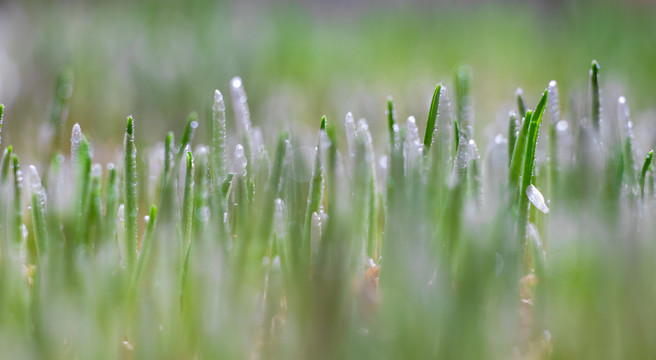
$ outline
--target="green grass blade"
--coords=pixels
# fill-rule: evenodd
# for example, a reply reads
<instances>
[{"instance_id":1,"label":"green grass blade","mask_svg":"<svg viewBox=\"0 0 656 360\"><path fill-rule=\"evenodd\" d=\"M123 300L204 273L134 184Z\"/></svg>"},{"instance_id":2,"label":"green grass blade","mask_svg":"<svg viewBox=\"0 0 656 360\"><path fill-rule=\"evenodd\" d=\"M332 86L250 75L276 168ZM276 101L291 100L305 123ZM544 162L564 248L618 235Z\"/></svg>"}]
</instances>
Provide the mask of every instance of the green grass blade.
<instances>
[{"instance_id":1,"label":"green grass blade","mask_svg":"<svg viewBox=\"0 0 656 360\"><path fill-rule=\"evenodd\" d=\"M516 101L517 105L518 113L520 117L525 116L526 112L528 109L524 98L524 94L522 89L518 87L515 93ZM521 121L521 118L519 120Z\"/></svg>"},{"instance_id":2,"label":"green grass blade","mask_svg":"<svg viewBox=\"0 0 656 360\"><path fill-rule=\"evenodd\" d=\"M509 170L509 176L508 180L511 197L510 202L514 203L515 200L514 196L519 190L519 182L522 170L526 148L527 140L531 118L533 114L532 110L528 110L522 123L521 129L518 135L512 155Z\"/></svg>"},{"instance_id":3,"label":"green grass blade","mask_svg":"<svg viewBox=\"0 0 656 360\"><path fill-rule=\"evenodd\" d=\"M187 146L190 146L196 131L198 127L198 116L196 112L192 112L188 117L185 127L178 150L179 153L182 153Z\"/></svg>"},{"instance_id":4,"label":"green grass blade","mask_svg":"<svg viewBox=\"0 0 656 360\"><path fill-rule=\"evenodd\" d=\"M437 130L435 125L437 117L438 112L439 102L441 91L441 84L438 84L435 88L431 103L428 117L427 122L425 135L424 140L424 154L428 154L433 141L434 134Z\"/></svg>"},{"instance_id":5,"label":"green grass blade","mask_svg":"<svg viewBox=\"0 0 656 360\"><path fill-rule=\"evenodd\" d=\"M508 136L508 165L510 166L514 149L518 134L517 128L518 126L517 119L517 115L511 111L509 115Z\"/></svg>"},{"instance_id":6,"label":"green grass blade","mask_svg":"<svg viewBox=\"0 0 656 360\"><path fill-rule=\"evenodd\" d=\"M520 232L519 230L520 240L523 244L526 232L526 228L528 221L528 212L530 204L528 197L526 194L526 190L532 181L536 149L539 129L546 104L548 96L548 91L545 90L536 108L535 113L531 116L525 153L521 187L520 186L519 201L519 207L520 215L519 220Z\"/></svg>"},{"instance_id":7,"label":"green grass blade","mask_svg":"<svg viewBox=\"0 0 656 360\"><path fill-rule=\"evenodd\" d=\"M4 108L4 104L0 104L0 148L1 150L2 140L2 136L3 120Z\"/></svg>"},{"instance_id":8,"label":"green grass blade","mask_svg":"<svg viewBox=\"0 0 656 360\"><path fill-rule=\"evenodd\" d=\"M321 141L322 133L325 129L326 120L324 115L321 120L321 128L318 139L312 174L309 190L304 226L302 247L304 256L310 256L311 252L310 239L311 234L312 214L319 211L322 201L324 189L324 177L321 156L321 149L322 145Z\"/></svg>"},{"instance_id":9,"label":"green grass blade","mask_svg":"<svg viewBox=\"0 0 656 360\"><path fill-rule=\"evenodd\" d=\"M0 162L0 184L5 184L9 178L10 170L10 165L12 157L13 147L10 145L4 150L2 158Z\"/></svg>"},{"instance_id":10,"label":"green grass blade","mask_svg":"<svg viewBox=\"0 0 656 360\"><path fill-rule=\"evenodd\" d=\"M23 201L22 197L23 181L23 175L19 163L17 155L13 154L11 158L13 173L13 177L14 181L13 186L13 204L11 222L11 239L16 244L22 243L23 239Z\"/></svg>"},{"instance_id":11,"label":"green grass blade","mask_svg":"<svg viewBox=\"0 0 656 360\"><path fill-rule=\"evenodd\" d=\"M474 134L473 113L473 102L471 94L472 68L466 65L464 65L459 67L456 72L455 85L457 108L457 120L460 132L462 132L467 141L473 138Z\"/></svg>"},{"instance_id":12,"label":"green grass blade","mask_svg":"<svg viewBox=\"0 0 656 360\"><path fill-rule=\"evenodd\" d=\"M386 112L388 123L388 127L390 144L390 148L393 149L397 146L395 136L394 126L397 124L396 111L394 103L391 97L388 97L387 102L387 107ZM326 127L322 125L322 128Z\"/></svg>"},{"instance_id":13,"label":"green grass blade","mask_svg":"<svg viewBox=\"0 0 656 360\"><path fill-rule=\"evenodd\" d=\"M124 142L124 169L125 223L125 244L127 260L126 267L131 270L134 266L135 262L138 239L138 207L137 194L138 188L137 165L137 149L135 143L135 131L133 118L130 115L127 119L127 125Z\"/></svg>"},{"instance_id":14,"label":"green grass blade","mask_svg":"<svg viewBox=\"0 0 656 360\"><path fill-rule=\"evenodd\" d=\"M641 171L639 183L640 189L640 193L641 199L644 199L644 195L645 181L646 175L651 165L654 154L654 150L650 150L647 154L644 161Z\"/></svg>"},{"instance_id":15,"label":"green grass blade","mask_svg":"<svg viewBox=\"0 0 656 360\"><path fill-rule=\"evenodd\" d=\"M140 249L138 254L136 270L132 279L131 288L131 292L134 293L139 283L145 264L151 251L157 215L157 207L152 204L149 214L145 218L146 227L143 236Z\"/></svg>"},{"instance_id":16,"label":"green grass blade","mask_svg":"<svg viewBox=\"0 0 656 360\"><path fill-rule=\"evenodd\" d=\"M55 94L50 117L50 123L54 131L54 139L52 143L51 154L56 150L61 143L62 137L62 128L64 125L68 112L69 103L73 92L74 74L72 68L64 68L59 73L56 81L55 90Z\"/></svg>"},{"instance_id":17,"label":"green grass blade","mask_svg":"<svg viewBox=\"0 0 656 360\"><path fill-rule=\"evenodd\" d=\"M39 174L36 168L32 164L29 168L30 174L31 201L32 213L32 221L37 254L37 259L42 259L48 250L48 234L46 220L46 207L44 191Z\"/></svg>"},{"instance_id":18,"label":"green grass blade","mask_svg":"<svg viewBox=\"0 0 656 360\"><path fill-rule=\"evenodd\" d=\"M120 199L118 173L115 165L111 163L107 165L108 172L109 170L105 193L105 215L103 235L104 240L116 240L116 218Z\"/></svg>"},{"instance_id":19,"label":"green grass blade","mask_svg":"<svg viewBox=\"0 0 656 360\"><path fill-rule=\"evenodd\" d=\"M227 172L226 168L227 158L227 144L226 146L227 136L225 110L225 105L222 94L217 90L215 90L212 111L212 141L211 146L212 169L213 185L218 188L225 177Z\"/></svg>"},{"instance_id":20,"label":"green grass blade","mask_svg":"<svg viewBox=\"0 0 656 360\"><path fill-rule=\"evenodd\" d=\"M186 170L184 191L183 196L182 219L182 242L184 247L187 247L191 241L192 229L194 198L193 200L194 180L194 162L192 153L187 150L186 157Z\"/></svg>"},{"instance_id":21,"label":"green grass blade","mask_svg":"<svg viewBox=\"0 0 656 360\"><path fill-rule=\"evenodd\" d=\"M591 97L591 121L594 128L598 133L600 131L601 113L601 93L599 85L599 74L600 68L596 60L593 60L591 66L590 75Z\"/></svg>"}]
</instances>

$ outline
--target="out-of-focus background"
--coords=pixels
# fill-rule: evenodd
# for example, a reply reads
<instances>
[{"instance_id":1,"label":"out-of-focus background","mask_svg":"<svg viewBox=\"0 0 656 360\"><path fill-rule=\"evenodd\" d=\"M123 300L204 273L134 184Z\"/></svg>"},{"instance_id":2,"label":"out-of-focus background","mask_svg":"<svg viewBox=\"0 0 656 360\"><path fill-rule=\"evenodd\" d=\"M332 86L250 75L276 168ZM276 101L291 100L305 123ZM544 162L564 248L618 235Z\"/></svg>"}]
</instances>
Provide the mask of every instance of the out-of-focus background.
<instances>
[{"instance_id":1,"label":"out-of-focus background","mask_svg":"<svg viewBox=\"0 0 656 360\"><path fill-rule=\"evenodd\" d=\"M137 122L138 143L162 140L169 129L179 130L190 111L198 111L201 122L199 140L207 141L207 121L214 88L228 95L230 78L241 75L248 97L254 124L262 127L268 143L280 128L316 131L321 114L341 121L347 111L368 119L375 133L384 129L384 104L389 94L397 101L400 118L413 114L423 124L434 85L441 81L450 89L454 71L461 64L469 64L474 69L473 92L476 102L476 122L491 122L506 115L516 87L523 87L531 108L550 79L558 80L565 107L572 96L586 96L589 62L596 58L602 66L602 80L627 96L637 123L656 103L656 37L656 7L651 1L411 1L315 0L306 2L284 1L141 1L0 1L0 103L6 104L4 138L25 155L41 145L43 127L50 115L57 73L68 66L74 71L75 79L66 128L78 121L97 148L122 142L126 114L133 114Z\"/></svg>"}]
</instances>

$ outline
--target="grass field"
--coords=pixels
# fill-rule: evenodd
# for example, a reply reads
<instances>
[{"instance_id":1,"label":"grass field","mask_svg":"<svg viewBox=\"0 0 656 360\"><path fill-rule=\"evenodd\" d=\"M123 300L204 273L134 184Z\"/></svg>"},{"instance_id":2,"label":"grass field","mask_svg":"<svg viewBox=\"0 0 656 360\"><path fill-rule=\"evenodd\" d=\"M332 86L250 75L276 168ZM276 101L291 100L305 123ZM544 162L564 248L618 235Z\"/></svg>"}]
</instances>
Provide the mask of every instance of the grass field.
<instances>
[{"instance_id":1,"label":"grass field","mask_svg":"<svg viewBox=\"0 0 656 360\"><path fill-rule=\"evenodd\" d=\"M510 4L389 8L335 12L297 5L271 6L268 11L230 3L216 5L193 1L184 6L171 4L1 4L0 57L0 125L0 348L6 358L166 358L268 358L639 359L656 357L655 229L656 193L653 150L656 141L653 109L654 10L650 5L580 4L527 8Z\"/></svg>"}]
</instances>

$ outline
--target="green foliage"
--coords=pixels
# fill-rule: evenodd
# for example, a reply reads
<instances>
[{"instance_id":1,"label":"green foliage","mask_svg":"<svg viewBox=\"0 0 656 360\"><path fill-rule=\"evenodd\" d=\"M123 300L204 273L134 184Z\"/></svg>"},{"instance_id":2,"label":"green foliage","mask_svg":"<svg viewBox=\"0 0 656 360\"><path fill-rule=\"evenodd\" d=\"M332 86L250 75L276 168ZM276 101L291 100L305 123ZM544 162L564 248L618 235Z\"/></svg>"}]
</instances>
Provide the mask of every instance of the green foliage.
<instances>
[{"instance_id":1,"label":"green foliage","mask_svg":"<svg viewBox=\"0 0 656 360\"><path fill-rule=\"evenodd\" d=\"M511 113L508 126L488 123L493 140L508 134L508 143L490 140L481 155L474 134L471 68L460 67L455 77L457 112L451 117L446 87L435 86L423 140L412 117L402 126L390 97L380 121L346 119L347 148L340 145L342 127L322 117L317 139L302 133L279 133L272 159L250 123L244 94L237 96L242 134L228 137L222 96L215 91L209 148L200 144L191 151L199 116L190 114L179 143L168 132L162 149L137 153L133 118L127 118L122 169L93 163L92 146L75 125L69 157L48 155L50 177L42 182L36 166L29 166L28 194L23 194L23 176L13 147L5 149L1 167L0 346L10 343L19 353L16 358L461 358L652 358L655 354L651 342L653 309L653 218L656 201L653 176L653 151L648 151L640 171L629 162L638 152L629 131L618 143L598 142L599 151L581 159L574 156L596 147L566 142L588 126L578 118L567 124L575 129L556 127L560 110L554 84L543 93L534 111L526 109L522 123ZM305 163L301 144L317 141L312 163ZM389 148L377 153L373 133L389 136ZM548 156L558 160L545 159L538 144L548 134ZM249 142L250 150L238 144L232 156L227 156L227 143ZM546 198L537 188L546 177L564 180L547 182ZM545 111L550 118L548 130L539 131ZM627 112L619 117L630 128Z\"/></svg>"}]
</instances>

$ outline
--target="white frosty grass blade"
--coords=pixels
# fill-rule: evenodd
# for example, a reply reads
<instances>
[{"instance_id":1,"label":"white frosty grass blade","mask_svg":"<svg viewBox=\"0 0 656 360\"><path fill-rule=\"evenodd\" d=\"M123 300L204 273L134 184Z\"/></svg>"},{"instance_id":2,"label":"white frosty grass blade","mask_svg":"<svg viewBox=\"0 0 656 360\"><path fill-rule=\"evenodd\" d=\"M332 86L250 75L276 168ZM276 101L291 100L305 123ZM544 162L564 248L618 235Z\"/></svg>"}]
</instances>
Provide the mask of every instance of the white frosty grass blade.
<instances>
[{"instance_id":1,"label":"white frosty grass blade","mask_svg":"<svg viewBox=\"0 0 656 360\"><path fill-rule=\"evenodd\" d=\"M351 158L355 156L355 147L354 143L356 128L355 122L352 113L348 112L345 117L345 131L348 149Z\"/></svg>"},{"instance_id":2,"label":"white frosty grass blade","mask_svg":"<svg viewBox=\"0 0 656 360\"><path fill-rule=\"evenodd\" d=\"M83 135L79 123L75 123L72 129L71 138L71 164L74 164L71 169L76 172L77 159L80 145Z\"/></svg>"},{"instance_id":3,"label":"white frosty grass blade","mask_svg":"<svg viewBox=\"0 0 656 360\"><path fill-rule=\"evenodd\" d=\"M542 194L534 185L530 184L526 190L526 194L528 198L532 205L536 207L537 209L543 213L549 213L550 209L546 204L544 198Z\"/></svg>"},{"instance_id":4,"label":"white frosty grass blade","mask_svg":"<svg viewBox=\"0 0 656 360\"><path fill-rule=\"evenodd\" d=\"M226 150L227 137L225 111L225 104L222 95L219 90L215 90L214 99L212 109L212 148L211 150L213 173L214 186L218 186L222 180L226 176L227 148Z\"/></svg>"},{"instance_id":5,"label":"white frosty grass blade","mask_svg":"<svg viewBox=\"0 0 656 360\"><path fill-rule=\"evenodd\" d=\"M547 111L549 118L551 124L556 124L560 119L560 114L559 93L557 83L554 79L548 83L548 89Z\"/></svg>"},{"instance_id":6,"label":"white frosty grass blade","mask_svg":"<svg viewBox=\"0 0 656 360\"><path fill-rule=\"evenodd\" d=\"M238 175L246 175L247 169L248 160L246 157L243 146L241 144L237 144L235 148L234 157L234 173Z\"/></svg>"},{"instance_id":7,"label":"white frosty grass blade","mask_svg":"<svg viewBox=\"0 0 656 360\"><path fill-rule=\"evenodd\" d=\"M318 252L321 240L322 228L322 216L317 213L313 211L311 221L311 251L312 257L316 256Z\"/></svg>"}]
</instances>

